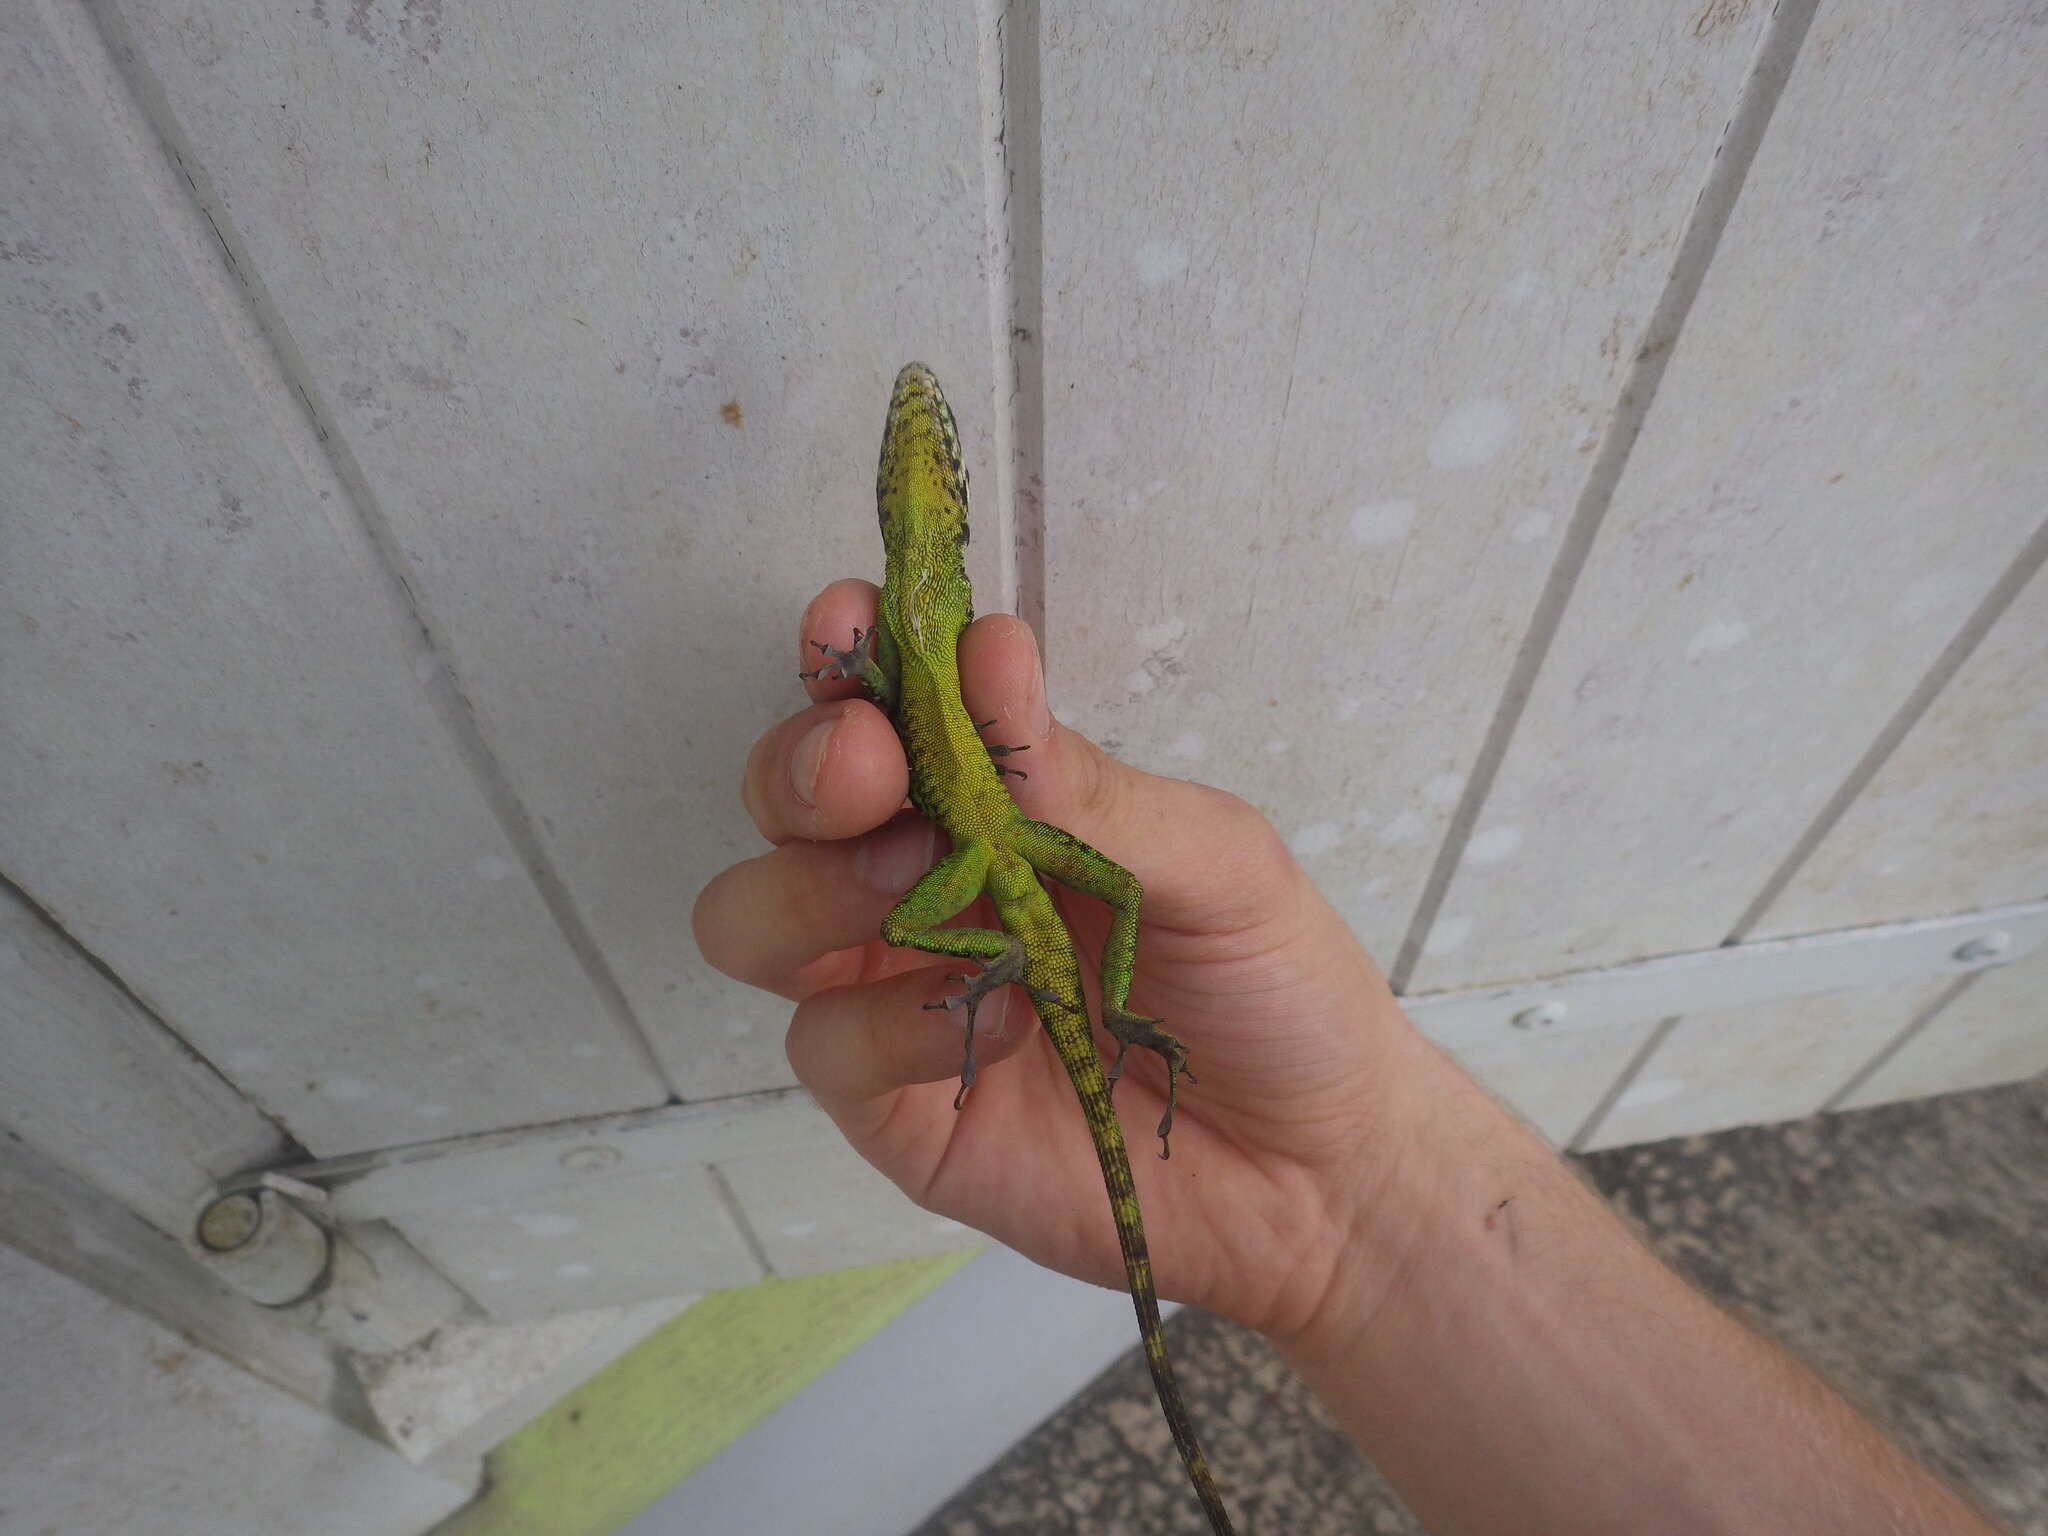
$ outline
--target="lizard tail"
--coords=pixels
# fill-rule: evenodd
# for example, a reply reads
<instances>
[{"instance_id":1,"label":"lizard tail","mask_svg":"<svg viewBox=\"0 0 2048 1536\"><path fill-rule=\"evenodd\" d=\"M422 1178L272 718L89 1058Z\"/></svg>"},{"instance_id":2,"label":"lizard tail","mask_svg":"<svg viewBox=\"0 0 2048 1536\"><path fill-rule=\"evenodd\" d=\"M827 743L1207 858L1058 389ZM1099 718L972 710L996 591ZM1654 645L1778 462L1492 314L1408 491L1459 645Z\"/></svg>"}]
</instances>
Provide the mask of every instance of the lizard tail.
<instances>
[{"instance_id":1,"label":"lizard tail","mask_svg":"<svg viewBox=\"0 0 2048 1536\"><path fill-rule=\"evenodd\" d=\"M1048 1018L1041 1014L1081 1103L1109 1198L1144 1352L1157 1396L1173 1440L1215 1536L1235 1536L1235 1529L1194 1431L1168 1357L1146 1241L1126 1146L1092 1037L1066 1017Z\"/></svg>"}]
</instances>

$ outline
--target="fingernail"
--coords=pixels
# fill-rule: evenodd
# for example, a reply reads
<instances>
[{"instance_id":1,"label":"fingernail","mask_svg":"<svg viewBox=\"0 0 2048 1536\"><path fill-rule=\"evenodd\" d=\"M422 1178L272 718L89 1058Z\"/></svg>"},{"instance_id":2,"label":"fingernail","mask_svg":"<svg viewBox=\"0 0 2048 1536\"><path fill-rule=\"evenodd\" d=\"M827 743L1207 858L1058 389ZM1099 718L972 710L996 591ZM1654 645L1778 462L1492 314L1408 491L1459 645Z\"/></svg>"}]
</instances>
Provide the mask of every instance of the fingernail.
<instances>
[{"instance_id":1,"label":"fingernail","mask_svg":"<svg viewBox=\"0 0 2048 1536\"><path fill-rule=\"evenodd\" d=\"M790 770L792 793L805 806L814 808L817 782L828 752L830 739L839 722L839 715L812 727L799 743L792 756Z\"/></svg>"},{"instance_id":2,"label":"fingernail","mask_svg":"<svg viewBox=\"0 0 2048 1536\"><path fill-rule=\"evenodd\" d=\"M974 1034L987 1038L1004 1038L1013 992L1013 988L1003 987L995 990L983 1002L977 1011L974 1026Z\"/></svg>"},{"instance_id":3,"label":"fingernail","mask_svg":"<svg viewBox=\"0 0 2048 1536\"><path fill-rule=\"evenodd\" d=\"M936 826L921 817L906 817L893 822L865 838L856 854L855 874L865 887L878 893L893 895L906 891L932 866L936 856Z\"/></svg>"}]
</instances>

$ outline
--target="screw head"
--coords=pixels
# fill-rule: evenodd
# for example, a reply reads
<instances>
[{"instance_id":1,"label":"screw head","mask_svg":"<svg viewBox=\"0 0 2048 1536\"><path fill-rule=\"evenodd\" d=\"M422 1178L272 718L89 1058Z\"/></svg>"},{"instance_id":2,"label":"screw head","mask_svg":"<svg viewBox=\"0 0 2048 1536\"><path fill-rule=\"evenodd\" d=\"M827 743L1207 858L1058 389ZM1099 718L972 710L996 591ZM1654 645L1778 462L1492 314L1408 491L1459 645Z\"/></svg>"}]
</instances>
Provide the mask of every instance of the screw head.
<instances>
[{"instance_id":1,"label":"screw head","mask_svg":"<svg viewBox=\"0 0 2048 1536\"><path fill-rule=\"evenodd\" d=\"M1561 1002L1552 1001L1520 1010L1512 1017L1511 1024L1518 1029L1537 1030L1550 1028L1561 1022L1568 1012L1567 1005Z\"/></svg>"},{"instance_id":2,"label":"screw head","mask_svg":"<svg viewBox=\"0 0 2048 1536\"><path fill-rule=\"evenodd\" d=\"M1980 964L1994 960L2006 953L2011 946L2011 935L2004 931L1995 931L1971 939L1956 948L1952 953L1953 959L1964 964Z\"/></svg>"},{"instance_id":3,"label":"screw head","mask_svg":"<svg viewBox=\"0 0 2048 1536\"><path fill-rule=\"evenodd\" d=\"M197 1229L198 1240L210 1252L227 1253L241 1247L256 1231L261 1221L261 1207L255 1196L247 1193L236 1193L215 1200L202 1212Z\"/></svg>"}]
</instances>

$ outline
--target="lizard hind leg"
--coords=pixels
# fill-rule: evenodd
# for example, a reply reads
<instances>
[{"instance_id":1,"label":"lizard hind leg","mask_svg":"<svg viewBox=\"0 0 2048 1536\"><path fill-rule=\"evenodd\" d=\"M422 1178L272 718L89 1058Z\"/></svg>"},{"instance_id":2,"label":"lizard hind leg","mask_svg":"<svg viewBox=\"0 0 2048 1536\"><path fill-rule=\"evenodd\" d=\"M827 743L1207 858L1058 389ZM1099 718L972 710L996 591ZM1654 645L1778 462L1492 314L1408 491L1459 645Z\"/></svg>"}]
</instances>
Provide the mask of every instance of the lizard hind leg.
<instances>
[{"instance_id":1,"label":"lizard hind leg","mask_svg":"<svg viewBox=\"0 0 2048 1536\"><path fill-rule=\"evenodd\" d=\"M982 928L948 928L940 926L972 903L983 892L992 850L986 842L967 842L942 858L913 885L884 918L881 937L890 945L911 947L942 956L979 962L983 969L972 977L962 974L948 978L965 984L966 991L925 1004L927 1009L966 1010L964 1059L955 1108L961 1107L975 1077L974 1042L975 1020L979 1006L997 988L1022 980L1026 957L1021 942L1004 931Z\"/></svg>"}]
</instances>

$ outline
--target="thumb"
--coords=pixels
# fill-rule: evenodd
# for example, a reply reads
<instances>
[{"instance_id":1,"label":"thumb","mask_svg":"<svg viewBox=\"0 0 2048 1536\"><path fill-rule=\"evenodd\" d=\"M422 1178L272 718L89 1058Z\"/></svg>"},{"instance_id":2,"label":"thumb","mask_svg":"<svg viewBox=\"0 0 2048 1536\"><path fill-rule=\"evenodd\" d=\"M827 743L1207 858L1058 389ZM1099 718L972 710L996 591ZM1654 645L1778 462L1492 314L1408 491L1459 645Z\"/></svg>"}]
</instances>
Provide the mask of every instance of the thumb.
<instances>
[{"instance_id":1,"label":"thumb","mask_svg":"<svg viewBox=\"0 0 2048 1536\"><path fill-rule=\"evenodd\" d=\"M1135 873L1145 888L1145 920L1194 932L1230 931L1289 912L1303 877L1281 839L1264 816L1238 797L1207 786L1148 773L1116 760L1085 737L1060 725L1050 714L1039 651L1031 627L1012 615L996 614L977 619L962 635L959 646L963 699L974 723L992 722L980 735L989 745L1029 748L997 759L1022 775L1004 778L1023 814L1059 827Z\"/></svg>"}]
</instances>

